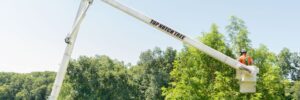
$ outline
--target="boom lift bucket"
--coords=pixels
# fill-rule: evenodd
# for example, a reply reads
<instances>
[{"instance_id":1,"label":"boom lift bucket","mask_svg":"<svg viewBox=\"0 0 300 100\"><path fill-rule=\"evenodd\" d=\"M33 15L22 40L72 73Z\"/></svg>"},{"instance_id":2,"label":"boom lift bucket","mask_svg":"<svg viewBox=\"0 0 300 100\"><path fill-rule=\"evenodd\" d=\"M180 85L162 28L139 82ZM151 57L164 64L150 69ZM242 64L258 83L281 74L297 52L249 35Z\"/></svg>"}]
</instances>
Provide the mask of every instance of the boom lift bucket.
<instances>
[{"instance_id":1,"label":"boom lift bucket","mask_svg":"<svg viewBox=\"0 0 300 100\"><path fill-rule=\"evenodd\" d=\"M239 80L240 90L241 93L252 93L256 92L256 87L257 75L256 75L259 71L259 69L255 66L246 66L250 69L254 70L256 72L254 73L250 73L244 70L237 69L236 72L236 78Z\"/></svg>"}]
</instances>

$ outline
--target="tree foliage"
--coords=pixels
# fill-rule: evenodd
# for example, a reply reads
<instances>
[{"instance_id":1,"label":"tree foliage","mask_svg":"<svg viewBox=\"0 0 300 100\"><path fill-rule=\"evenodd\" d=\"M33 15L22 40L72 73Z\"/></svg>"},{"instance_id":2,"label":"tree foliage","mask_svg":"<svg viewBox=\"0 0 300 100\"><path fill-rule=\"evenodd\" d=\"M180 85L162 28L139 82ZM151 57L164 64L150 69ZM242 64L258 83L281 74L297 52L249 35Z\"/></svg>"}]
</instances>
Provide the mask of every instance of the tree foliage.
<instances>
[{"instance_id":1,"label":"tree foliage","mask_svg":"<svg viewBox=\"0 0 300 100\"><path fill-rule=\"evenodd\" d=\"M34 72L26 74L8 73L1 72L0 75L0 99L3 100L15 100L13 99L22 100L20 99L27 100L45 100L49 95L51 91L52 84L54 80L55 74L54 72Z\"/></svg>"},{"instance_id":2,"label":"tree foliage","mask_svg":"<svg viewBox=\"0 0 300 100\"><path fill-rule=\"evenodd\" d=\"M110 99L117 100L126 99L130 99L134 98L132 93L133 85L128 83L128 81L130 77L127 73L126 67L123 63L116 60L113 60L106 56L99 56L91 57L81 56L76 60L72 60L68 68L67 77L66 81L63 83L67 83L63 91L68 91L73 96L69 97L68 97L68 95L61 94L63 95L59 98L66 98L63 96L67 96L68 98L73 99L102 99L106 100Z\"/></svg>"},{"instance_id":3,"label":"tree foliage","mask_svg":"<svg viewBox=\"0 0 300 100\"><path fill-rule=\"evenodd\" d=\"M140 99L152 100L155 99L163 99L161 88L164 87L168 87L168 83L170 82L170 77L169 73L171 72L173 68L173 64L172 64L175 58L176 54L176 50L172 49L173 48L168 48L164 51L156 47L153 51L151 50L146 51L142 53L141 52L140 59L138 65L131 69L131 71L133 71L137 69L142 69L143 71L138 74L133 75L134 79L132 80L135 81L139 89L140 94L141 92Z\"/></svg>"},{"instance_id":4,"label":"tree foliage","mask_svg":"<svg viewBox=\"0 0 300 100\"><path fill-rule=\"evenodd\" d=\"M283 48L279 54L277 60L278 58L278 62L283 74L285 78L290 79L295 81L299 81L300 79L300 54L296 52L292 52L287 48Z\"/></svg>"},{"instance_id":5,"label":"tree foliage","mask_svg":"<svg viewBox=\"0 0 300 100\"><path fill-rule=\"evenodd\" d=\"M240 54L239 53L241 49L251 50L251 41L248 37L249 33L249 31L248 31L244 21L241 19L235 16L232 16L230 17L230 21L229 25L226 26L226 31L228 32L229 38L231 44L231 48L234 53L236 56Z\"/></svg>"},{"instance_id":6,"label":"tree foliage","mask_svg":"<svg viewBox=\"0 0 300 100\"><path fill-rule=\"evenodd\" d=\"M177 57L174 63L174 69L171 73L171 79L175 81L169 83L173 86L164 89L164 95L166 95L166 99L218 99L225 98L230 99L228 98L234 97L238 95L237 89L237 82L234 78L234 70L228 66L201 52L194 47L186 46L180 53ZM224 36L218 32L217 27L214 23L211 28L211 31L207 33L203 33L203 36L199 40L205 44L225 54L233 56L229 48L226 44L224 40Z\"/></svg>"},{"instance_id":7,"label":"tree foliage","mask_svg":"<svg viewBox=\"0 0 300 100\"><path fill-rule=\"evenodd\" d=\"M72 60L69 65L68 70L66 81L64 81L64 85L62 91L59 98L62 99L101 99L108 100L139 99L144 100L161 99L165 98L161 94L161 88L164 86L168 86L169 78L169 73L172 69L172 63L176 55L176 51L171 48L168 48L164 51L156 47L153 51L149 50L144 52L140 54L140 59L137 65L132 67L124 65L124 63L116 60L113 60L106 56L99 56L91 57L81 56L76 60Z\"/></svg>"}]
</instances>

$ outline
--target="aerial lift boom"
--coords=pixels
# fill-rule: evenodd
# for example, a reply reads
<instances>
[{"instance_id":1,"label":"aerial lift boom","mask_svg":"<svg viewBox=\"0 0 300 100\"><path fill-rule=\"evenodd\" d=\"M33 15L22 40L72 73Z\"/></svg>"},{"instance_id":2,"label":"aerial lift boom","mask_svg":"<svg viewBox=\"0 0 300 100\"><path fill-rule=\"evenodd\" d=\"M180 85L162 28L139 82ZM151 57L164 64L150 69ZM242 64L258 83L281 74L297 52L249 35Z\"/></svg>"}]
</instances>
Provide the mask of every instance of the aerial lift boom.
<instances>
[{"instance_id":1,"label":"aerial lift boom","mask_svg":"<svg viewBox=\"0 0 300 100\"><path fill-rule=\"evenodd\" d=\"M196 41L177 31L161 23L142 14L114 0L101 0L108 4L126 13L131 16L132 16L141 21L173 37L182 42L190 45L194 47L208 55L224 63L237 70L237 77L240 81L240 92L244 93L248 93L255 92L256 79L257 77L256 76L258 72L259 71L257 67L253 66L247 66L232 58L200 42ZM70 35L67 37L65 41L66 41L67 45L63 59L62 64L61 64L54 83L51 94L49 98L50 100L54 100L57 99L67 68L72 51L76 38L79 28L81 22L88 8L93 1L94 0L82 0L81 4Z\"/></svg>"},{"instance_id":2,"label":"aerial lift boom","mask_svg":"<svg viewBox=\"0 0 300 100\"><path fill-rule=\"evenodd\" d=\"M86 12L92 3L94 1L90 0L82 0L80 4L80 6L78 10L77 15L74 21L72 29L70 34L65 38L65 42L67 43L62 61L59 67L59 69L56 75L55 81L53 85L51 93L48 99L51 100L56 100L59 95L60 89L61 89L65 74L66 74L67 68L73 49L76 39L80 26L80 25L82 21L85 16Z\"/></svg>"}]
</instances>

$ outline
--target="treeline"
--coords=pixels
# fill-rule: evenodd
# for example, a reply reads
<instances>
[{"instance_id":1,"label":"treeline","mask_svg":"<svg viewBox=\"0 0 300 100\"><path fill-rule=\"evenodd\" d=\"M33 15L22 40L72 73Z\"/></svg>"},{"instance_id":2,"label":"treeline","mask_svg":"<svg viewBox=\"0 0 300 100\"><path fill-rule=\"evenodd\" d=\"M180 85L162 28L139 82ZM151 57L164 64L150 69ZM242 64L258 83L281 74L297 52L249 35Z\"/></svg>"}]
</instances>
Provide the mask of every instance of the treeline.
<instances>
[{"instance_id":1,"label":"treeline","mask_svg":"<svg viewBox=\"0 0 300 100\"><path fill-rule=\"evenodd\" d=\"M269 100L279 100L283 99L292 100L300 100L300 52L291 52L288 48L283 48L281 52L277 54L272 52L263 44L257 48L252 48L251 41L248 37L249 32L244 22L240 19L233 16L225 29L229 38L226 38L223 34L219 32L216 24L213 24L209 32L203 32L198 40L223 53L234 58L239 57L239 52L242 48L247 49L249 53L254 59L255 65L260 68L256 89L257 93L240 93L238 81L235 77L235 70L228 66L210 57L197 49L185 44L182 50L178 51L171 48L167 48L163 50L156 48L141 53L137 65L126 64L121 61L112 59L107 56L94 56L92 57L82 56L77 59L73 59L70 63L68 69L59 98L62 100L71 100L75 99L84 100L92 100L96 99L109 100L151 100L174 99L200 100L215 99ZM0 73L0 99L37 99L46 99L50 92L55 76L53 72L36 72L27 74L5 73Z\"/></svg>"},{"instance_id":2,"label":"treeline","mask_svg":"<svg viewBox=\"0 0 300 100\"><path fill-rule=\"evenodd\" d=\"M45 100L49 94L50 94L53 82L54 82L55 74L54 72L34 72L26 74L14 73L9 73L1 72L0 75L0 100Z\"/></svg>"}]
</instances>

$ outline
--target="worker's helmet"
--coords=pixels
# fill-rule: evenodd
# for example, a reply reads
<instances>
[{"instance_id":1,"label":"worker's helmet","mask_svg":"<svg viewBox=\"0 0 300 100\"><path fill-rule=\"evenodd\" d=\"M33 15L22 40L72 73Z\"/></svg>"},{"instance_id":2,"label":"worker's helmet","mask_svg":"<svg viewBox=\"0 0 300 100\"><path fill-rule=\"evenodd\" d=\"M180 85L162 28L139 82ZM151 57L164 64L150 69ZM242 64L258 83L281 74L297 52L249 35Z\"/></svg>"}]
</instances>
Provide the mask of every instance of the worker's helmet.
<instances>
[{"instance_id":1,"label":"worker's helmet","mask_svg":"<svg viewBox=\"0 0 300 100\"><path fill-rule=\"evenodd\" d=\"M246 49L243 49L239 52L242 53L247 53Z\"/></svg>"}]
</instances>

